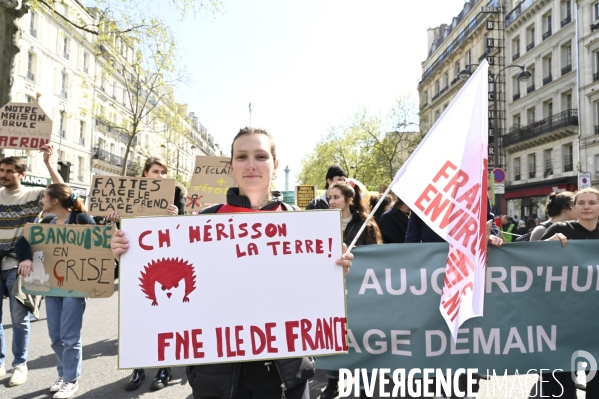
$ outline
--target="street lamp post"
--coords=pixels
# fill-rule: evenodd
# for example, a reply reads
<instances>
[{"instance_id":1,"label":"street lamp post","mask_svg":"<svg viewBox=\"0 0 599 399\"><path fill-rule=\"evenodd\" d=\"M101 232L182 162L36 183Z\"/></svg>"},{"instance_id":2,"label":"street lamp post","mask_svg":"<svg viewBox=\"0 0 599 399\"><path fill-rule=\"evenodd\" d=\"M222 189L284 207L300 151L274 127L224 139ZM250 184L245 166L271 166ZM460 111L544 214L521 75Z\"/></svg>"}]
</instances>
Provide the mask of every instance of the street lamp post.
<instances>
[{"instance_id":1,"label":"street lamp post","mask_svg":"<svg viewBox=\"0 0 599 399\"><path fill-rule=\"evenodd\" d=\"M493 137L493 151L494 167L496 168L500 166L500 157L498 148L499 138L495 140L495 133L498 133L497 137L501 137L501 130L499 126L500 121L497 100L498 102L496 89L502 72L508 68L518 68L521 70L518 74L517 78L519 82L525 82L531 78L531 73L526 70L524 66L514 64L506 66L500 69L493 79L493 107L494 111L493 120L493 130L491 130L489 136ZM472 74L471 70L474 65L475 68L479 64L469 64L458 74L459 78L465 80L469 78ZM495 194L495 200L497 208L497 212L500 216L502 213L502 194Z\"/></svg>"}]
</instances>

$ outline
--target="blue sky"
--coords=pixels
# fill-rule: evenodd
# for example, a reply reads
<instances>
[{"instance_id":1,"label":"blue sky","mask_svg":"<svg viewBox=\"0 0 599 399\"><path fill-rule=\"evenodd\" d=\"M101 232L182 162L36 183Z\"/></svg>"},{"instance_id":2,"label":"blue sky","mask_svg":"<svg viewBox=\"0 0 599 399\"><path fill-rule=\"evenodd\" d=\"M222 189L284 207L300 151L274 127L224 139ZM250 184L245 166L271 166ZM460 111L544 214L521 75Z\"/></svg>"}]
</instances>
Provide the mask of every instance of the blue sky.
<instances>
[{"instance_id":1,"label":"blue sky","mask_svg":"<svg viewBox=\"0 0 599 399\"><path fill-rule=\"evenodd\" d=\"M400 93L411 91L417 94L416 86L421 73L421 63L427 55L427 28L450 22L462 9L464 0L423 0L417 1L393 0L347 1L304 0L299 1L250 0L223 0L225 13L179 21L173 19L176 32L184 48L183 62L192 76L191 85L176 89L178 102L187 103L222 147L227 149L239 128L250 124L248 104L252 103L252 126L265 128L274 136L281 168L276 182L279 189L284 189L284 167L290 165L290 190L300 169L302 158L310 153L321 136L329 126L342 123L344 119L365 104L374 112L386 112Z\"/></svg>"}]
</instances>

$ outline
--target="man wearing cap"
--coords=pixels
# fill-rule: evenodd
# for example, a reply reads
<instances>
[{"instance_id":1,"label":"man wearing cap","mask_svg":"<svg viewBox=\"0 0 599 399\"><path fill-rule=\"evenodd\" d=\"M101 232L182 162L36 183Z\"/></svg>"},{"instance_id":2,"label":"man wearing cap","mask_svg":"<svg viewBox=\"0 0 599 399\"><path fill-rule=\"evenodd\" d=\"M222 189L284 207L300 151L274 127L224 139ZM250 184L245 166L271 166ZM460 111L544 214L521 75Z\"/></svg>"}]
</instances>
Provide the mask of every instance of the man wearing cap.
<instances>
[{"instance_id":1,"label":"man wearing cap","mask_svg":"<svg viewBox=\"0 0 599 399\"><path fill-rule=\"evenodd\" d=\"M341 167L337 165L329 166L326 176L325 190L328 190L329 186L337 182L345 182L347 175ZM320 197L316 198L310 202L306 208L306 210L321 209L328 209L329 205L327 197L327 192L325 191Z\"/></svg>"},{"instance_id":2,"label":"man wearing cap","mask_svg":"<svg viewBox=\"0 0 599 399\"><path fill-rule=\"evenodd\" d=\"M24 227L26 223L36 223L42 210L39 200L46 187L25 187L20 183L26 174L26 164L21 158L12 156L0 160L0 224L2 228L0 232L0 299L4 296L8 297L12 326L12 350L14 357L12 364L12 375L9 382L9 386L15 386L23 384L27 379L28 371L27 367L28 347L30 331L30 311L37 311L35 305L31 306L32 298L24 294L20 290L13 292L13 287L18 286L18 263L14 249L15 244L24 233ZM63 183L63 179L52 166L51 157L53 150L52 145L46 145L39 149L43 154L45 164L54 183ZM6 348L4 331L2 325L2 306L0 306L0 378L6 374Z\"/></svg>"}]
</instances>

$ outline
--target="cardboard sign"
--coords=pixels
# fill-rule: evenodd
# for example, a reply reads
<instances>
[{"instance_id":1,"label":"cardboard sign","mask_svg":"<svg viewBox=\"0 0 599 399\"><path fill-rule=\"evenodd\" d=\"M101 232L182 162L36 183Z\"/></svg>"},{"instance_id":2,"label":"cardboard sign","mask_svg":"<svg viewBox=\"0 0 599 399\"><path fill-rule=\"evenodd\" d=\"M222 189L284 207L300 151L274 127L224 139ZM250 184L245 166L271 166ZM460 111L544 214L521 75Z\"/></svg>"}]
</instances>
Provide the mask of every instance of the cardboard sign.
<instances>
[{"instance_id":1,"label":"cardboard sign","mask_svg":"<svg viewBox=\"0 0 599 399\"><path fill-rule=\"evenodd\" d=\"M129 240L129 250L122 256L120 272L119 333L119 368L139 368L283 358L342 353L347 352L343 269L334 263L341 255L340 213L337 209L306 212L264 212L181 216L161 218L158 226L155 218L132 218L122 220L122 229Z\"/></svg>"},{"instance_id":2,"label":"cardboard sign","mask_svg":"<svg viewBox=\"0 0 599 399\"><path fill-rule=\"evenodd\" d=\"M38 149L45 145L50 143L52 131L52 122L39 105L38 103L9 103L0 108L0 148L25 149Z\"/></svg>"},{"instance_id":3,"label":"cardboard sign","mask_svg":"<svg viewBox=\"0 0 599 399\"><path fill-rule=\"evenodd\" d=\"M90 191L90 200L89 213L98 216L105 216L114 211L119 212L120 216L130 216L167 215L167 207L173 204L176 183L175 179L163 179L121 176L114 176L94 175Z\"/></svg>"},{"instance_id":4,"label":"cardboard sign","mask_svg":"<svg viewBox=\"0 0 599 399\"><path fill-rule=\"evenodd\" d=\"M196 156L196 162L186 200L185 211L199 211L201 207L200 203L226 203L226 195L228 188L236 186L236 182L230 174L230 158L221 157Z\"/></svg>"},{"instance_id":5,"label":"cardboard sign","mask_svg":"<svg viewBox=\"0 0 599 399\"><path fill-rule=\"evenodd\" d=\"M312 185L296 185L296 203L299 208L305 209L312 200L316 198L317 195L316 186Z\"/></svg>"},{"instance_id":6,"label":"cardboard sign","mask_svg":"<svg viewBox=\"0 0 599 399\"><path fill-rule=\"evenodd\" d=\"M112 235L112 226L87 225L26 224L24 231L24 237L31 244L33 255L33 273L24 279L23 291L29 294L50 296L104 298L112 296L114 289L114 260L110 246L110 242Z\"/></svg>"}]
</instances>

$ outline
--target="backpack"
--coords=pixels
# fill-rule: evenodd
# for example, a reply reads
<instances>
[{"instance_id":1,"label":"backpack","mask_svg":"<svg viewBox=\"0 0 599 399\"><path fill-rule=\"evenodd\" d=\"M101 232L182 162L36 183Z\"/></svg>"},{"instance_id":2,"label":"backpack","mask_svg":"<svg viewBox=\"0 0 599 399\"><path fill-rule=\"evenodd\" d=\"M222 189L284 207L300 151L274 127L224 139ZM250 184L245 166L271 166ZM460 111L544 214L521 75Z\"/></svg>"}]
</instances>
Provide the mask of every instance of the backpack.
<instances>
[{"instance_id":1,"label":"backpack","mask_svg":"<svg viewBox=\"0 0 599 399\"><path fill-rule=\"evenodd\" d=\"M529 242L533 231L534 231L534 229L529 232L515 239L515 242ZM538 224L541 226L547 227L546 228L546 229L550 227L553 223L549 221L548 221Z\"/></svg>"}]
</instances>

